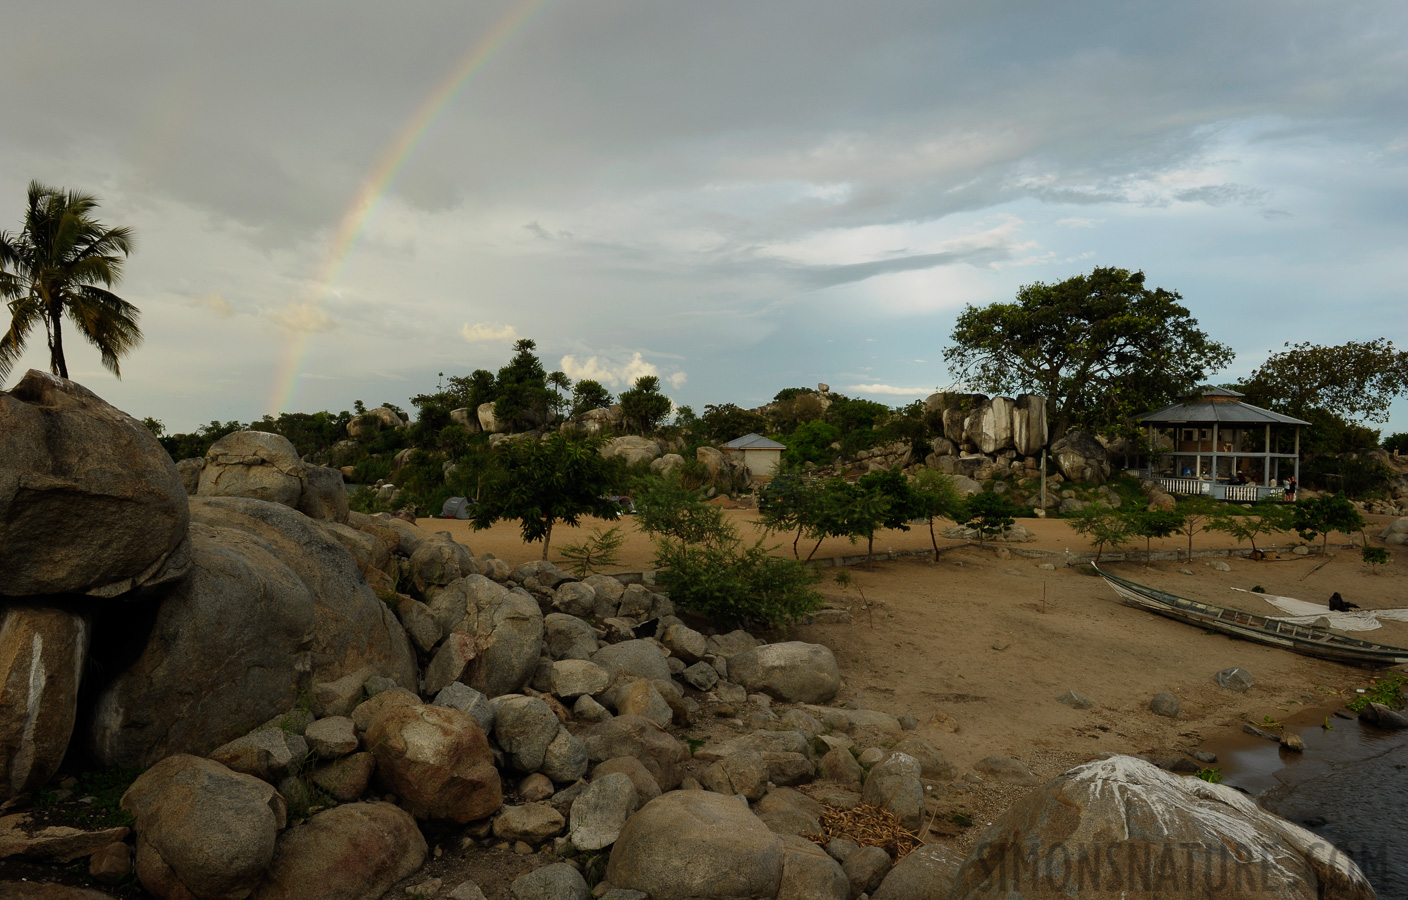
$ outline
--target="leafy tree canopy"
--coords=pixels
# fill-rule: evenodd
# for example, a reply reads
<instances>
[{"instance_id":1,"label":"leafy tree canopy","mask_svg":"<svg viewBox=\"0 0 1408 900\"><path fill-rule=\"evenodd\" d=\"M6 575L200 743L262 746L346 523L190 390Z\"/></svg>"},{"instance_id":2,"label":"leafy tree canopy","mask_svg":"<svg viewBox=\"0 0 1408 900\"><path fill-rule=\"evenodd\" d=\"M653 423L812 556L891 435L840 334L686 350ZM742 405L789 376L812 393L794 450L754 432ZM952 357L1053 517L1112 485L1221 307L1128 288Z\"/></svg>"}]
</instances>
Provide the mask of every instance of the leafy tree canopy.
<instances>
[{"instance_id":1,"label":"leafy tree canopy","mask_svg":"<svg viewBox=\"0 0 1408 900\"><path fill-rule=\"evenodd\" d=\"M1013 303L995 303L983 308L967 307L957 320L945 358L955 369L956 376L978 389L996 393L1034 392L1046 396L1054 436L1078 425L1089 428L1113 425L1186 393L1234 357L1230 348L1207 337L1175 291L1146 287L1144 273L1099 266L1088 275L1078 275L1056 284L1035 283L1020 288Z\"/></svg>"},{"instance_id":2,"label":"leafy tree canopy","mask_svg":"<svg viewBox=\"0 0 1408 900\"><path fill-rule=\"evenodd\" d=\"M502 442L494 453L496 464L484 478L479 502L474 511L475 528L484 528L501 519L519 520L524 543L543 541L543 558L547 558L553 527L559 521L575 527L582 516L613 517L619 513L617 505L605 497L613 489L615 469L599 452L600 439L575 439L556 432L542 441L526 438Z\"/></svg>"},{"instance_id":3,"label":"leafy tree canopy","mask_svg":"<svg viewBox=\"0 0 1408 900\"><path fill-rule=\"evenodd\" d=\"M622 392L619 398L623 419L644 433L652 433L668 415L673 405L669 398L660 392L660 382L658 377L651 375L639 377L631 388Z\"/></svg>"},{"instance_id":4,"label":"leafy tree canopy","mask_svg":"<svg viewBox=\"0 0 1408 900\"><path fill-rule=\"evenodd\" d=\"M42 324L50 352L50 369L53 375L68 378L61 323L65 317L83 338L98 349L103 366L120 378L120 360L142 341L138 308L106 289L119 283L125 261L135 244L131 228L104 226L93 217L99 203L89 194L47 187L34 180L28 185L27 206L21 231L16 235L0 232L0 296L6 299L11 318L9 329L0 338L0 381L4 380L23 352L30 331Z\"/></svg>"},{"instance_id":5,"label":"leafy tree canopy","mask_svg":"<svg viewBox=\"0 0 1408 900\"><path fill-rule=\"evenodd\" d=\"M577 381L573 389L571 416L578 416L592 409L607 409L613 404L614 400L611 394L600 382L590 379L582 379Z\"/></svg>"},{"instance_id":6,"label":"leafy tree canopy","mask_svg":"<svg viewBox=\"0 0 1408 900\"><path fill-rule=\"evenodd\" d=\"M536 344L533 340L525 338L517 341L514 346L515 353L507 365L500 369L495 379L496 394L495 399L495 417L529 427L545 424L553 392L548 385L548 375L536 353Z\"/></svg>"},{"instance_id":7,"label":"leafy tree canopy","mask_svg":"<svg viewBox=\"0 0 1408 900\"><path fill-rule=\"evenodd\" d=\"M720 404L707 404L703 415L699 417L699 423L706 439L715 442L726 442L750 433L761 433L767 429L768 422L764 416L751 410L745 410L732 403Z\"/></svg>"},{"instance_id":8,"label":"leafy tree canopy","mask_svg":"<svg viewBox=\"0 0 1408 900\"><path fill-rule=\"evenodd\" d=\"M1365 342L1351 341L1337 346L1324 346L1307 343L1284 345L1287 349L1273 354L1240 387L1250 401L1303 419L1316 410L1324 410L1349 419L1365 419L1375 422L1387 422L1391 403L1398 397L1408 393L1408 352L1397 351L1390 340L1378 338Z\"/></svg>"}]
</instances>

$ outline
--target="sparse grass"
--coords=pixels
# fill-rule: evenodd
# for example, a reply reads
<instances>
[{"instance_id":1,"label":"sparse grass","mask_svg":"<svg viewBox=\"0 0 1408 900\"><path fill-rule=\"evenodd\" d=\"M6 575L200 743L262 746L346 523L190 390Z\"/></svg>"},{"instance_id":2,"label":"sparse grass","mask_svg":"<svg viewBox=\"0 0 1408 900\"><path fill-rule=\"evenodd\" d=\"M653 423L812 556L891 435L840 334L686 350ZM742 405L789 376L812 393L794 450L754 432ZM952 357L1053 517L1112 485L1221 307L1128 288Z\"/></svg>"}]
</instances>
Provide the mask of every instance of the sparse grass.
<instances>
[{"instance_id":1,"label":"sparse grass","mask_svg":"<svg viewBox=\"0 0 1408 900\"><path fill-rule=\"evenodd\" d=\"M1358 694L1345 705L1351 711L1357 713L1368 707L1370 703L1378 703L1396 710L1404 708L1405 702L1402 690L1405 681L1402 676L1392 672L1370 685L1364 694Z\"/></svg>"}]
</instances>

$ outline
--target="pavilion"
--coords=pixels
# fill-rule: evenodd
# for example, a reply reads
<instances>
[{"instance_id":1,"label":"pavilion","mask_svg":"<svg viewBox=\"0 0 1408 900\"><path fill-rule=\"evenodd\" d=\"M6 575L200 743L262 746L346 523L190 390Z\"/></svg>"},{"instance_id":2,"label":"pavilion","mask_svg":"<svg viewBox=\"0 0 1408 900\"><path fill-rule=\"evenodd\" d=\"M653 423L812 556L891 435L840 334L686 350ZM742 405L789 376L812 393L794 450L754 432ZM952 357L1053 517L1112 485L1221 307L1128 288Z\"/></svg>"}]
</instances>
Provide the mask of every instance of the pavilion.
<instances>
[{"instance_id":1,"label":"pavilion","mask_svg":"<svg viewBox=\"0 0 1408 900\"><path fill-rule=\"evenodd\" d=\"M1221 500L1254 501L1280 493L1280 487L1290 475L1299 480L1300 428L1311 423L1242 402L1243 394L1225 388L1207 387L1178 403L1137 417L1147 427L1149 447L1154 448L1147 474L1160 481L1167 492L1181 494L1205 494Z\"/></svg>"}]
</instances>

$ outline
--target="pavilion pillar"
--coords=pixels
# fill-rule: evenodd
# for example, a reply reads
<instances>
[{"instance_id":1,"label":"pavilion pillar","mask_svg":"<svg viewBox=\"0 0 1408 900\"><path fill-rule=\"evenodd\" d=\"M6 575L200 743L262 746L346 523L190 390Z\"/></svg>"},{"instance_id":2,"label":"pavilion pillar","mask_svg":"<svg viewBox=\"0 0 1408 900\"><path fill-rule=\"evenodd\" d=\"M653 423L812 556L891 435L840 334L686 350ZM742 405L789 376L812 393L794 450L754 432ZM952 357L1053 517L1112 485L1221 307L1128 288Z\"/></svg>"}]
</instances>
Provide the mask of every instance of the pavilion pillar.
<instances>
[{"instance_id":1,"label":"pavilion pillar","mask_svg":"<svg viewBox=\"0 0 1408 900\"><path fill-rule=\"evenodd\" d=\"M1300 481L1299 474L1300 452L1300 426L1296 424L1295 430L1294 453L1295 451L1294 468L1294 476L1298 487Z\"/></svg>"},{"instance_id":2,"label":"pavilion pillar","mask_svg":"<svg viewBox=\"0 0 1408 900\"><path fill-rule=\"evenodd\" d=\"M1215 486L1218 478L1219 430L1218 423L1214 421L1212 429L1212 444L1211 467L1209 482L1209 495L1215 497Z\"/></svg>"},{"instance_id":3,"label":"pavilion pillar","mask_svg":"<svg viewBox=\"0 0 1408 900\"><path fill-rule=\"evenodd\" d=\"M1265 426L1264 461L1264 469L1263 486L1269 488L1271 484L1271 454L1272 450L1271 439L1271 426L1269 423Z\"/></svg>"}]
</instances>

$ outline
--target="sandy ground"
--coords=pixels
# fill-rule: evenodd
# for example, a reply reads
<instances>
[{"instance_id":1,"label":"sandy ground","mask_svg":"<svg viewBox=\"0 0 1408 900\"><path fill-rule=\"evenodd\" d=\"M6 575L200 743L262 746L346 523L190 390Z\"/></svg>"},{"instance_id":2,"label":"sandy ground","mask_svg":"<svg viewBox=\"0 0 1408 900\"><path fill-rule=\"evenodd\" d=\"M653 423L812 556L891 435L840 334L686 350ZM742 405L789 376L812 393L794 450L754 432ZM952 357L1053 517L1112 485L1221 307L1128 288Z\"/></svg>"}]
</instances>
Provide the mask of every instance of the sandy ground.
<instances>
[{"instance_id":1,"label":"sandy ground","mask_svg":"<svg viewBox=\"0 0 1408 900\"><path fill-rule=\"evenodd\" d=\"M918 717L919 735L938 745L961 770L992 754L1020 758L1044 778L1104 752L1163 753L1218 745L1239 734L1243 722L1279 721L1310 709L1338 707L1374 673L1225 637L1121 605L1112 591L1084 567L1065 568L1061 553L1086 550L1087 542L1060 520L1022 520L1035 539L1015 547L1056 551L1055 559L1030 559L941 538L942 558L909 557L850 567L852 585L843 588L834 581L837 569L824 569L820 588L831 605L851 608L853 624L800 626L791 633L796 639L824 643L837 654L845 683L839 701ZM1365 608L1408 607L1408 553L1393 551L1390 565L1372 573L1354 549L1309 556L1258 562L1231 557L1229 573L1214 570L1209 561L1106 564L1117 574L1178 594L1267 615L1275 608L1233 586L1324 603L1334 590ZM488 551L515 563L541 556L540 545L524 546L511 523L474 533L465 521L421 520L422 527L448 531L480 553ZM579 529L558 528L553 545L571 543L603 525L620 524L628 533L620 570L649 568L650 542L627 518L617 523L585 522ZM928 548L927 529L880 533L876 550ZM1258 682L1244 695L1215 685L1215 671L1242 665ZM1178 719L1159 718L1147 709L1150 699L1160 691L1172 691L1182 703ZM1377 642L1408 647L1408 625L1392 623L1361 636ZM1079 712L1055 701L1071 688L1094 701L1094 708ZM818 558L864 551L841 538L823 543ZM1194 549L1237 546L1223 534L1199 534ZM745 534L758 534L753 510L728 511ZM986 802L965 798L989 815L1011 796L1003 791ZM1186 536L1154 542L1155 550L1186 547ZM1258 544L1286 548L1297 539L1283 534ZM774 536L780 554L790 554L790 541ZM1373 536L1390 520L1370 523ZM1055 571L1039 568L1047 560L1059 564Z\"/></svg>"}]
</instances>

